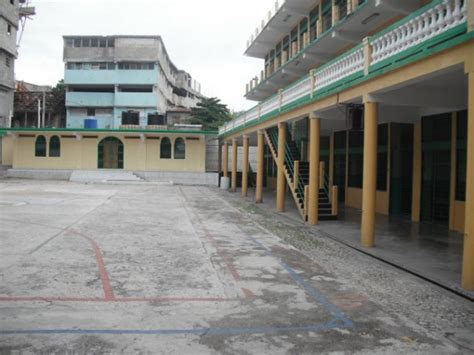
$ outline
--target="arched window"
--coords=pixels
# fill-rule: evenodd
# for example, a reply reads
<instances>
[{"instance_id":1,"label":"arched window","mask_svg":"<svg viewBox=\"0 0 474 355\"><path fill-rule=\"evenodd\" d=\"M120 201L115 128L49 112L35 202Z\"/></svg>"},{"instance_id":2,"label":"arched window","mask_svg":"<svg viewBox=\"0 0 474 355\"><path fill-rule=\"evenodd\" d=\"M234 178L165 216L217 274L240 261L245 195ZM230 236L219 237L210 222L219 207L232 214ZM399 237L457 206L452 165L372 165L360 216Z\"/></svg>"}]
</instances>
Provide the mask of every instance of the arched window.
<instances>
[{"instance_id":1,"label":"arched window","mask_svg":"<svg viewBox=\"0 0 474 355\"><path fill-rule=\"evenodd\" d=\"M174 147L174 159L185 159L185 142L183 138L178 138L175 140Z\"/></svg>"},{"instance_id":2,"label":"arched window","mask_svg":"<svg viewBox=\"0 0 474 355\"><path fill-rule=\"evenodd\" d=\"M60 139L58 136L53 136L50 138L49 147L49 156L52 157L60 157L61 146Z\"/></svg>"},{"instance_id":3,"label":"arched window","mask_svg":"<svg viewBox=\"0 0 474 355\"><path fill-rule=\"evenodd\" d=\"M46 157L46 140L44 136L41 135L37 137L35 143L35 156L38 157Z\"/></svg>"},{"instance_id":4,"label":"arched window","mask_svg":"<svg viewBox=\"0 0 474 355\"><path fill-rule=\"evenodd\" d=\"M163 138L162 139L160 145L160 158L163 159L171 159L171 142L169 138L165 137Z\"/></svg>"}]
</instances>

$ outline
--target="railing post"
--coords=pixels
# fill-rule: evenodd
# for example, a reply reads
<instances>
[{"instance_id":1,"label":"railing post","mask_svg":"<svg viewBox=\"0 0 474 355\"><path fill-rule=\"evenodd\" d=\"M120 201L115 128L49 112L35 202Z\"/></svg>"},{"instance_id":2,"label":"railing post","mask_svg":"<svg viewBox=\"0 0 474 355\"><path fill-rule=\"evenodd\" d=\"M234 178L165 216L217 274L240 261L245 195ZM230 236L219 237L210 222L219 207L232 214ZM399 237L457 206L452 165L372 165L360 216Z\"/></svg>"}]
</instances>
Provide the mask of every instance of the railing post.
<instances>
[{"instance_id":1,"label":"railing post","mask_svg":"<svg viewBox=\"0 0 474 355\"><path fill-rule=\"evenodd\" d=\"M334 185L333 187L332 185L331 196L331 203L332 203L331 207L332 211L331 212L333 216L337 216L338 214L338 186Z\"/></svg>"},{"instance_id":2,"label":"railing post","mask_svg":"<svg viewBox=\"0 0 474 355\"><path fill-rule=\"evenodd\" d=\"M339 7L336 3L336 0L332 0L332 26L334 26L339 20L340 13L339 12Z\"/></svg>"},{"instance_id":3,"label":"railing post","mask_svg":"<svg viewBox=\"0 0 474 355\"><path fill-rule=\"evenodd\" d=\"M357 8L358 4L358 0L351 0L352 2L351 10L353 11Z\"/></svg>"},{"instance_id":4,"label":"railing post","mask_svg":"<svg viewBox=\"0 0 474 355\"><path fill-rule=\"evenodd\" d=\"M299 173L300 164L299 160L295 160L294 163L294 177L293 186L296 191L297 185L298 187Z\"/></svg>"},{"instance_id":5,"label":"railing post","mask_svg":"<svg viewBox=\"0 0 474 355\"><path fill-rule=\"evenodd\" d=\"M369 74L369 70L372 59L372 47L370 44L370 37L366 37L363 39L364 53L364 75L368 75Z\"/></svg>"},{"instance_id":6,"label":"railing post","mask_svg":"<svg viewBox=\"0 0 474 355\"><path fill-rule=\"evenodd\" d=\"M308 214L308 207L309 189L309 185L305 185L304 188L304 213L305 219L307 218Z\"/></svg>"},{"instance_id":7,"label":"railing post","mask_svg":"<svg viewBox=\"0 0 474 355\"><path fill-rule=\"evenodd\" d=\"M319 171L320 175L319 182L319 188L322 189L324 188L325 178L325 163L322 161L320 161L320 167Z\"/></svg>"},{"instance_id":8,"label":"railing post","mask_svg":"<svg viewBox=\"0 0 474 355\"><path fill-rule=\"evenodd\" d=\"M313 98L313 96L315 89L316 83L315 70L313 69L308 73L310 74L311 82L311 90L310 97Z\"/></svg>"},{"instance_id":9,"label":"railing post","mask_svg":"<svg viewBox=\"0 0 474 355\"><path fill-rule=\"evenodd\" d=\"M347 0L347 13L348 15L351 14L353 9L352 8L352 0Z\"/></svg>"}]
</instances>

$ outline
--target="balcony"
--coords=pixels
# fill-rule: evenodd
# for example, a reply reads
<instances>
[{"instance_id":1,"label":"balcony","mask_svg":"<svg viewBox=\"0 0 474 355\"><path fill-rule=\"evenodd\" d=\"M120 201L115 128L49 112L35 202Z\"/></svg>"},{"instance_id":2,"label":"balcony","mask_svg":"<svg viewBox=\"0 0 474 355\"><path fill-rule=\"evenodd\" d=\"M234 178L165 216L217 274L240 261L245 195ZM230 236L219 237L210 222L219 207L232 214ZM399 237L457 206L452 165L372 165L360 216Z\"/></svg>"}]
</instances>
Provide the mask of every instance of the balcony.
<instances>
[{"instance_id":1,"label":"balcony","mask_svg":"<svg viewBox=\"0 0 474 355\"><path fill-rule=\"evenodd\" d=\"M415 10L419 6L417 1L407 0L373 0L355 1L349 0L342 14L338 5L331 8L331 22L326 30L318 19L315 25L309 27L303 38L290 43L289 48L273 58L271 66L269 66L247 84L245 98L252 100L261 101L276 93L278 89L287 85L296 80L313 68L317 67L335 57L345 49L358 43L365 37L391 19L402 14L407 14ZM284 3L253 40L249 44L246 54L250 56L264 58L286 34L290 34L291 29L298 25L301 19L309 14L310 6L303 0L291 1L291 9L288 1ZM314 33L314 38L310 37L309 33Z\"/></svg>"},{"instance_id":2,"label":"balcony","mask_svg":"<svg viewBox=\"0 0 474 355\"><path fill-rule=\"evenodd\" d=\"M66 106L69 107L114 107L114 93L101 93L79 92L67 92L66 95Z\"/></svg>"},{"instance_id":3,"label":"balcony","mask_svg":"<svg viewBox=\"0 0 474 355\"><path fill-rule=\"evenodd\" d=\"M133 93L117 92L115 95L115 107L125 107L129 108L136 107L145 107L156 108L158 103L157 102L157 93Z\"/></svg>"},{"instance_id":4,"label":"balcony","mask_svg":"<svg viewBox=\"0 0 474 355\"><path fill-rule=\"evenodd\" d=\"M127 84L142 85L146 84L151 85L156 84L158 80L158 70L65 70L65 85L104 85Z\"/></svg>"},{"instance_id":5,"label":"balcony","mask_svg":"<svg viewBox=\"0 0 474 355\"><path fill-rule=\"evenodd\" d=\"M307 104L347 89L358 84L437 53L474 38L474 31L467 32L468 3L472 7L468 1L454 0L435 0L375 35L368 38L351 49L331 61L316 69L246 112L218 129L221 136L227 135Z\"/></svg>"}]
</instances>

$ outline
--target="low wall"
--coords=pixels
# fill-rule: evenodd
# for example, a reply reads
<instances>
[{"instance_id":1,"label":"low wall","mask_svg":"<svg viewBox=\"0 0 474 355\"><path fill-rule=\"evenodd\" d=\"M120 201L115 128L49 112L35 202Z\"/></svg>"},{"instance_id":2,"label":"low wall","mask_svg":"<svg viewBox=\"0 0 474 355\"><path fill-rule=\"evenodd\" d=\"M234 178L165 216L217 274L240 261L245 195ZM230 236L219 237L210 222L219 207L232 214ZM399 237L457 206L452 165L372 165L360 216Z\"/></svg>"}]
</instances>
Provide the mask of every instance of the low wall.
<instances>
[{"instance_id":1,"label":"low wall","mask_svg":"<svg viewBox=\"0 0 474 355\"><path fill-rule=\"evenodd\" d=\"M72 170L58 170L36 169L8 169L7 173L7 177L12 178L39 179L37 180L64 180L68 181L72 173Z\"/></svg>"},{"instance_id":2,"label":"low wall","mask_svg":"<svg viewBox=\"0 0 474 355\"><path fill-rule=\"evenodd\" d=\"M191 185L199 185L214 186L218 186L219 180L219 173L210 173L188 172L135 172L136 175L139 176L148 181L155 182L173 182L174 184Z\"/></svg>"}]
</instances>

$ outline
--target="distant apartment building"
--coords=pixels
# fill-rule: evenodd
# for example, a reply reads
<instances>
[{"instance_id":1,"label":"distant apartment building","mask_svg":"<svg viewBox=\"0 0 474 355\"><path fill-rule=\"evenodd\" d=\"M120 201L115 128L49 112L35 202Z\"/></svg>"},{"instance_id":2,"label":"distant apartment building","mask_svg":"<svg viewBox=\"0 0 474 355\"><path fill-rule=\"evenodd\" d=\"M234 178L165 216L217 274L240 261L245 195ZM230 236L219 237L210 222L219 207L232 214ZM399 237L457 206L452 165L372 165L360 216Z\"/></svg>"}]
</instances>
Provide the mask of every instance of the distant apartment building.
<instances>
[{"instance_id":1,"label":"distant apartment building","mask_svg":"<svg viewBox=\"0 0 474 355\"><path fill-rule=\"evenodd\" d=\"M10 123L10 119L13 114L13 109L15 85L14 64L17 54L17 33L21 32L21 20L25 19L30 16L34 15L35 9L29 6L29 0L2 0L0 3L0 127L7 127Z\"/></svg>"},{"instance_id":2,"label":"distant apartment building","mask_svg":"<svg viewBox=\"0 0 474 355\"><path fill-rule=\"evenodd\" d=\"M181 121L189 115L190 111L202 98L200 85L186 72L177 68L171 61L160 36L64 36L64 51L67 119L66 128L85 128L85 122L102 129L143 128L167 125L167 112L173 113L173 124L180 120L176 113L181 114Z\"/></svg>"},{"instance_id":3,"label":"distant apartment building","mask_svg":"<svg viewBox=\"0 0 474 355\"><path fill-rule=\"evenodd\" d=\"M13 100L15 87L14 68L14 62L17 55L16 40L16 36L18 28L19 17L18 0L2 0L0 3L0 127L7 126L13 111Z\"/></svg>"}]
</instances>

